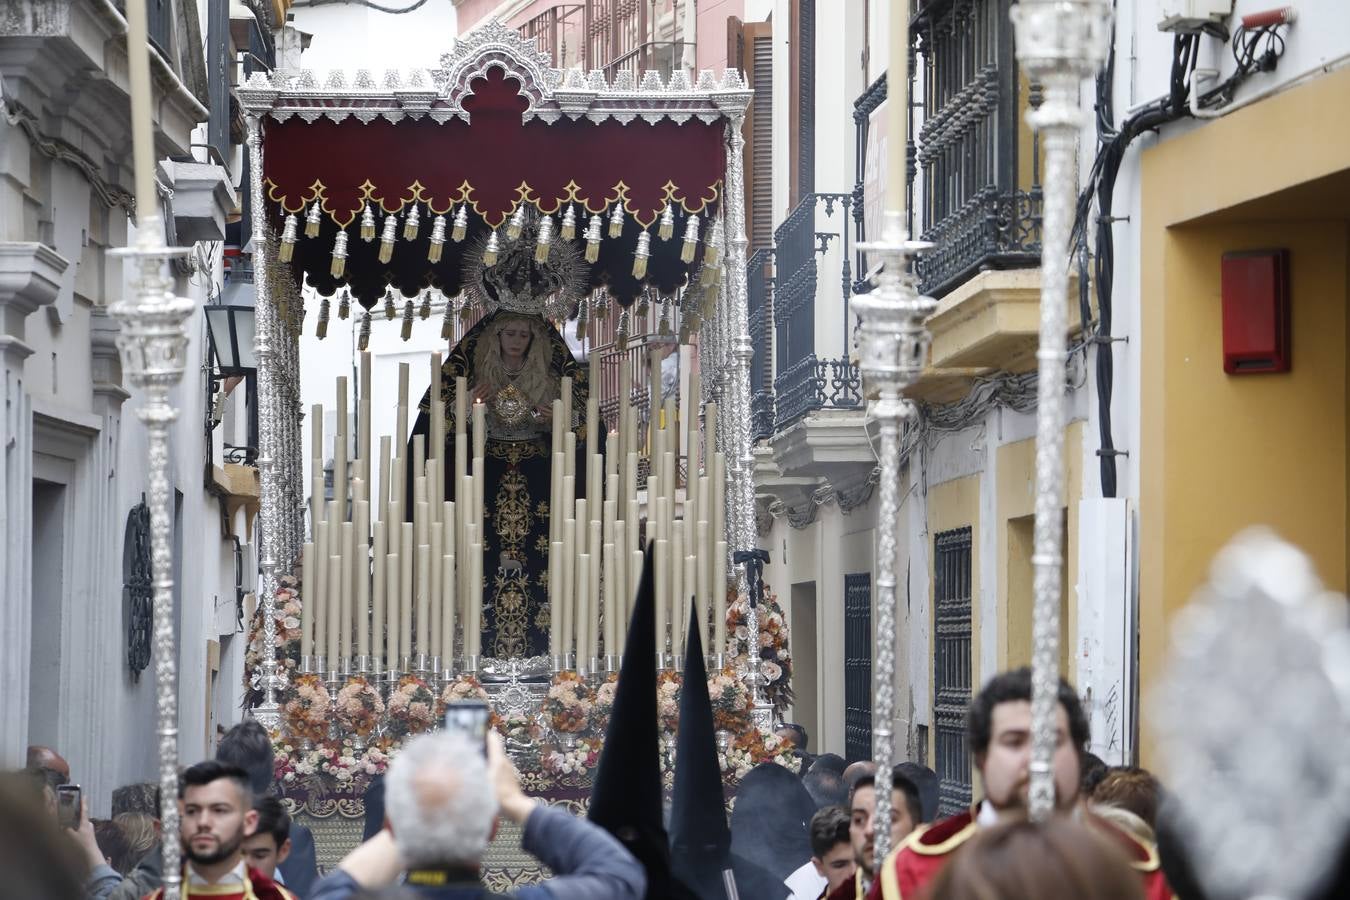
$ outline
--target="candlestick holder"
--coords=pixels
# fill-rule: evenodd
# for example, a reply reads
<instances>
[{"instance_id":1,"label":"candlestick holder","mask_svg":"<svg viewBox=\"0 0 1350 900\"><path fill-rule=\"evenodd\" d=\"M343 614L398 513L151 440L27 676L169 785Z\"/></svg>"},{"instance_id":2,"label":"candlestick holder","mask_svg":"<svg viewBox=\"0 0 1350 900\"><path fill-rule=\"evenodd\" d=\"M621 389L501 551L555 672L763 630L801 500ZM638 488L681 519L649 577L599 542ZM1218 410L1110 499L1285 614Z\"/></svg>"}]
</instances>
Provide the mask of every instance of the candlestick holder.
<instances>
[{"instance_id":1,"label":"candlestick holder","mask_svg":"<svg viewBox=\"0 0 1350 900\"><path fill-rule=\"evenodd\" d=\"M567 669L567 653L561 654L554 654L550 657L553 675Z\"/></svg>"},{"instance_id":2,"label":"candlestick holder","mask_svg":"<svg viewBox=\"0 0 1350 900\"><path fill-rule=\"evenodd\" d=\"M402 673L406 674L414 671L413 660L414 658L410 655L405 654L400 657L399 670Z\"/></svg>"},{"instance_id":3,"label":"candlestick holder","mask_svg":"<svg viewBox=\"0 0 1350 900\"><path fill-rule=\"evenodd\" d=\"M617 654L607 653L604 657L604 672L607 674L618 672L621 664L621 657Z\"/></svg>"},{"instance_id":4,"label":"candlestick holder","mask_svg":"<svg viewBox=\"0 0 1350 900\"><path fill-rule=\"evenodd\" d=\"M365 678L371 674L371 657L367 655L359 655L353 658L353 673L361 677Z\"/></svg>"},{"instance_id":5,"label":"candlestick holder","mask_svg":"<svg viewBox=\"0 0 1350 900\"><path fill-rule=\"evenodd\" d=\"M397 689L398 684L401 678L401 671L397 668L390 668L385 671L383 682L384 690L384 698L387 704L389 699Z\"/></svg>"},{"instance_id":6,"label":"candlestick holder","mask_svg":"<svg viewBox=\"0 0 1350 900\"><path fill-rule=\"evenodd\" d=\"M316 672L315 665L315 658L311 655L305 655L301 657L300 664L299 674L304 675L313 674Z\"/></svg>"},{"instance_id":7,"label":"candlestick holder","mask_svg":"<svg viewBox=\"0 0 1350 900\"><path fill-rule=\"evenodd\" d=\"M657 654L657 666L658 670L667 670L673 668L672 658L671 654L663 650Z\"/></svg>"},{"instance_id":8,"label":"candlestick holder","mask_svg":"<svg viewBox=\"0 0 1350 900\"><path fill-rule=\"evenodd\" d=\"M592 677L601 677L603 673L601 666L601 659L597 656L592 656L588 662L588 674Z\"/></svg>"},{"instance_id":9,"label":"candlestick holder","mask_svg":"<svg viewBox=\"0 0 1350 900\"><path fill-rule=\"evenodd\" d=\"M431 659L426 653L419 653L414 656L412 670L417 677L424 681L427 680L431 665Z\"/></svg>"},{"instance_id":10,"label":"candlestick holder","mask_svg":"<svg viewBox=\"0 0 1350 900\"><path fill-rule=\"evenodd\" d=\"M382 659L378 656L374 656L370 658L370 675L375 682L381 681L384 672Z\"/></svg>"},{"instance_id":11,"label":"candlestick holder","mask_svg":"<svg viewBox=\"0 0 1350 900\"><path fill-rule=\"evenodd\" d=\"M726 667L726 653L715 653L707 656L705 662L710 672L721 671Z\"/></svg>"},{"instance_id":12,"label":"candlestick holder","mask_svg":"<svg viewBox=\"0 0 1350 900\"><path fill-rule=\"evenodd\" d=\"M441 678L442 668L442 661L440 655L432 655L429 659L429 669L427 679L434 692L438 692L440 686L444 683Z\"/></svg>"},{"instance_id":13,"label":"candlestick holder","mask_svg":"<svg viewBox=\"0 0 1350 900\"><path fill-rule=\"evenodd\" d=\"M338 671L335 669L328 672L325 681L328 692L330 709L328 733L328 740L337 740L340 736L338 728L338 694L343 681Z\"/></svg>"},{"instance_id":14,"label":"candlestick holder","mask_svg":"<svg viewBox=\"0 0 1350 900\"><path fill-rule=\"evenodd\" d=\"M327 659L325 655L320 654L313 657L313 666L312 671L308 674L318 674L322 681L327 672Z\"/></svg>"},{"instance_id":15,"label":"candlestick holder","mask_svg":"<svg viewBox=\"0 0 1350 900\"><path fill-rule=\"evenodd\" d=\"M464 669L466 673L476 676L479 672L481 659L478 654L466 654L465 659L465 664Z\"/></svg>"}]
</instances>

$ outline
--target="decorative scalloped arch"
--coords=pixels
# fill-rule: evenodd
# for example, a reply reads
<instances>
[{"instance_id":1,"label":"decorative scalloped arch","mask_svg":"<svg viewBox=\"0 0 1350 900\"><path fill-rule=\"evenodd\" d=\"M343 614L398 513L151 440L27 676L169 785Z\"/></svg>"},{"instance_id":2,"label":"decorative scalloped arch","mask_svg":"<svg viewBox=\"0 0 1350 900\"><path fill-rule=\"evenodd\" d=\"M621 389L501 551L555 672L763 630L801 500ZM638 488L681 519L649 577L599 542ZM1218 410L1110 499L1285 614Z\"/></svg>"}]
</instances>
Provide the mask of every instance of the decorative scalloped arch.
<instances>
[{"instance_id":1,"label":"decorative scalloped arch","mask_svg":"<svg viewBox=\"0 0 1350 900\"><path fill-rule=\"evenodd\" d=\"M536 42L506 27L500 20L494 20L457 41L452 51L442 55L440 71L436 73L440 82L440 93L458 116L467 120L468 114L463 105L464 100L473 94L472 82L485 76L490 68L496 66L521 85L518 94L526 99L525 120L532 118L538 109L551 99L554 85L549 54L539 51Z\"/></svg>"}]
</instances>

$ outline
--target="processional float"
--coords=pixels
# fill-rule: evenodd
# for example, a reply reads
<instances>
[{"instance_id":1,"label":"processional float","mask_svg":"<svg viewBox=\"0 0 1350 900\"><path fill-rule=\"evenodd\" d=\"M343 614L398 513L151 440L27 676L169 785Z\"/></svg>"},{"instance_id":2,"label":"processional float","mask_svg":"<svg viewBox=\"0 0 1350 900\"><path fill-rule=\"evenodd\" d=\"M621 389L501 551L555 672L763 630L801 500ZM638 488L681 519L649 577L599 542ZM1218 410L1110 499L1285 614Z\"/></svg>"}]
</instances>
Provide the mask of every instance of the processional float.
<instances>
[{"instance_id":1,"label":"processional float","mask_svg":"<svg viewBox=\"0 0 1350 900\"><path fill-rule=\"evenodd\" d=\"M322 503L322 482L311 486L310 539L305 541L298 335L305 299L318 300L321 330L332 305L360 319L362 351L373 320L402 319L404 336L414 316L440 307L447 339L486 315L547 295L545 315L594 322L617 305L617 352L567 376L619 396L606 423L592 393L582 409L567 381L553 407L549 545L548 583L553 612L544 666L613 671L638 565L639 529L655 545L666 591L662 610L677 655L689 596L697 597L709 647L725 645L725 605L732 553L753 547L753 488L749 425L749 342L746 304L742 125L751 94L738 72L633 76L549 69L549 58L515 32L493 22L457 43L436 69L372 74L254 73L238 91L248 122L259 375L261 507L260 597L264 608L259 720L276 727L286 672L277 662L274 604L279 579L303 558L305 589L314 599L303 625L301 673L338 681L352 675L449 677L488 665L478 640L485 515L481 479L487 418L515 417L514 407L466 401L473 384L452 377L455 402L444 403L434 372L426 415L430 434L454 434L454 459L438 451L439 439L404 447L409 410L405 371L400 374L399 434L373 453L368 386L359 398L355 456L346 459L346 399L339 397L333 501ZM647 427L639 434L634 383L650 362L630 363L621 351L648 299L664 303L663 328L678 314L681 334L697 331L702 382L693 379L691 415L677 425L674 407L661 399L659 362L650 361L652 389ZM577 257L580 285L520 286L502 272L557 273L560 252ZM645 476L645 512L638 512L639 467ZM596 450L606 430L612 446L603 458ZM708 445L699 454L699 411Z\"/></svg>"}]
</instances>

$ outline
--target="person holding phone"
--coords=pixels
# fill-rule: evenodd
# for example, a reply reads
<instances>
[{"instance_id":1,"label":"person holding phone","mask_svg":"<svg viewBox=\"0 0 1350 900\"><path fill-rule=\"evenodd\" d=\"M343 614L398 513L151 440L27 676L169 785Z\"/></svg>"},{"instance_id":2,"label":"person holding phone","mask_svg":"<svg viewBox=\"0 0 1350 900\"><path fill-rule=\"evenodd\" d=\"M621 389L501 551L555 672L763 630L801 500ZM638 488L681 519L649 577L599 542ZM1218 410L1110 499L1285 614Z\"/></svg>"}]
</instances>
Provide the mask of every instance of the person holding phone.
<instances>
[{"instance_id":1,"label":"person holding phone","mask_svg":"<svg viewBox=\"0 0 1350 900\"><path fill-rule=\"evenodd\" d=\"M451 900L497 897L478 880L481 861L495 832L498 814L524 827L522 845L555 873L553 878L510 895L521 900L642 900L647 885L642 867L618 841L597 826L525 795L497 733L458 728L415 738L394 758L386 775L386 822L384 830L351 852L334 871L319 881L308 900L345 900L358 896L432 898ZM405 875L402 887L393 887L401 872Z\"/></svg>"}]
</instances>

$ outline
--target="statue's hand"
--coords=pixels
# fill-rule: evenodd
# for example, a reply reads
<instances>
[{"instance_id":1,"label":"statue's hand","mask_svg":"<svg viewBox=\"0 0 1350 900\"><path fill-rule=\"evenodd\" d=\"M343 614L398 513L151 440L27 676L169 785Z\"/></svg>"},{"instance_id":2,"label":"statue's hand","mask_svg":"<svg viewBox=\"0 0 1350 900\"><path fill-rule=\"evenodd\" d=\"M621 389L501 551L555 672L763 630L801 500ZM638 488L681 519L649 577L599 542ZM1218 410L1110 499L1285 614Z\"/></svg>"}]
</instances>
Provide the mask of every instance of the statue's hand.
<instances>
[{"instance_id":1,"label":"statue's hand","mask_svg":"<svg viewBox=\"0 0 1350 900\"><path fill-rule=\"evenodd\" d=\"M548 425L552 423L552 411L551 407L541 406L535 406L534 417L535 421L541 424Z\"/></svg>"},{"instance_id":2,"label":"statue's hand","mask_svg":"<svg viewBox=\"0 0 1350 900\"><path fill-rule=\"evenodd\" d=\"M470 392L470 397L472 402L484 402L491 394L491 390L489 386L485 384L478 384L473 387Z\"/></svg>"}]
</instances>

